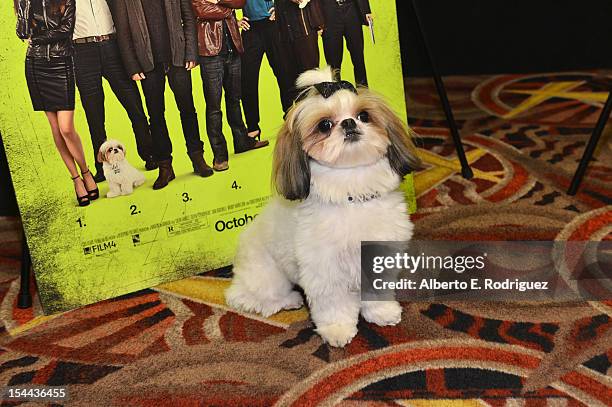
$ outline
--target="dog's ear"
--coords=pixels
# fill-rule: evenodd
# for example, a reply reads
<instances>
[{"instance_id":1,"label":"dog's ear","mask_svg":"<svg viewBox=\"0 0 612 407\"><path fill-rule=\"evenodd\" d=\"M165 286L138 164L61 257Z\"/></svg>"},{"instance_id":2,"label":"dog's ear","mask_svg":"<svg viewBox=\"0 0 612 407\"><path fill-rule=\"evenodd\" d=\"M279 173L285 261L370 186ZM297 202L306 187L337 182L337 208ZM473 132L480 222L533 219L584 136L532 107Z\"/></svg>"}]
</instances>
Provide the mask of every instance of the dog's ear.
<instances>
[{"instance_id":1,"label":"dog's ear","mask_svg":"<svg viewBox=\"0 0 612 407\"><path fill-rule=\"evenodd\" d=\"M106 156L104 151L103 150L107 147L103 144L98 151L97 156L97 162L102 163L106 160Z\"/></svg>"},{"instance_id":2,"label":"dog's ear","mask_svg":"<svg viewBox=\"0 0 612 407\"><path fill-rule=\"evenodd\" d=\"M308 197L310 190L310 181L311 175L308 155L304 152L302 145L301 137L295 125L295 121L297 113L294 107L288 114L285 122L278 135L274 152L273 169L273 181L276 191L288 200L302 200Z\"/></svg>"},{"instance_id":3,"label":"dog's ear","mask_svg":"<svg viewBox=\"0 0 612 407\"><path fill-rule=\"evenodd\" d=\"M382 110L385 126L390 142L390 144L387 150L387 155L390 165L401 178L414 171L422 168L422 163L417 154L417 150L414 141L416 138L416 133L404 124L396 114L385 104L381 103L379 106Z\"/></svg>"}]
</instances>

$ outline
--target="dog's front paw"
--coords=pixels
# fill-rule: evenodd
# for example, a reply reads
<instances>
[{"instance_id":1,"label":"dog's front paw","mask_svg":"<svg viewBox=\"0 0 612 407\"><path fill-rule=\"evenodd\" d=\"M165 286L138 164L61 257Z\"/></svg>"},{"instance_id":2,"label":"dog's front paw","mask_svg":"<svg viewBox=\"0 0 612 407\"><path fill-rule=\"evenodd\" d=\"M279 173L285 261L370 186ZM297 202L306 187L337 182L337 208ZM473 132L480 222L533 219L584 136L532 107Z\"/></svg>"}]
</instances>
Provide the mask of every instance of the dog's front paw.
<instances>
[{"instance_id":1,"label":"dog's front paw","mask_svg":"<svg viewBox=\"0 0 612 407\"><path fill-rule=\"evenodd\" d=\"M106 195L107 198L113 198L119 196L120 196L120 194L115 192L108 192Z\"/></svg>"},{"instance_id":2,"label":"dog's front paw","mask_svg":"<svg viewBox=\"0 0 612 407\"><path fill-rule=\"evenodd\" d=\"M286 296L281 298L264 298L258 297L247 290L244 290L239 286L232 285L225 293L226 302L231 307L241 311L258 313L266 317L273 315L283 310L289 310L298 309L303 306L303 299L300 293L293 291Z\"/></svg>"},{"instance_id":3,"label":"dog's front paw","mask_svg":"<svg viewBox=\"0 0 612 407\"><path fill-rule=\"evenodd\" d=\"M343 347L349 343L357 333L357 328L356 324L332 324L328 325L318 326L316 330L325 342L332 346L337 347Z\"/></svg>"},{"instance_id":4,"label":"dog's front paw","mask_svg":"<svg viewBox=\"0 0 612 407\"><path fill-rule=\"evenodd\" d=\"M397 325L401 320L402 309L400 304L396 301L364 301L362 304L362 308L361 313L366 321L382 326Z\"/></svg>"}]
</instances>

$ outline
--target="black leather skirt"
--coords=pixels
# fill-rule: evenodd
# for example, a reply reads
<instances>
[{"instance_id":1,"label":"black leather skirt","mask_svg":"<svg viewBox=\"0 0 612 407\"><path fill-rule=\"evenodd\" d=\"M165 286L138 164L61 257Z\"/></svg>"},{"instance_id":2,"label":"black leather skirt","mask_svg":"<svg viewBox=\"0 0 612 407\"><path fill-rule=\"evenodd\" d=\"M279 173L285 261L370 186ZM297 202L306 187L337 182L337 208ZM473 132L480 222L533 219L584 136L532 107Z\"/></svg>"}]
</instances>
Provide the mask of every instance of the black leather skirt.
<instances>
[{"instance_id":1,"label":"black leather skirt","mask_svg":"<svg viewBox=\"0 0 612 407\"><path fill-rule=\"evenodd\" d=\"M73 63L72 57L55 57L48 60L45 58L36 58L26 57L25 69L26 79L33 107L35 111L44 111L55 112L65 110L74 110L75 106L75 83Z\"/></svg>"}]
</instances>

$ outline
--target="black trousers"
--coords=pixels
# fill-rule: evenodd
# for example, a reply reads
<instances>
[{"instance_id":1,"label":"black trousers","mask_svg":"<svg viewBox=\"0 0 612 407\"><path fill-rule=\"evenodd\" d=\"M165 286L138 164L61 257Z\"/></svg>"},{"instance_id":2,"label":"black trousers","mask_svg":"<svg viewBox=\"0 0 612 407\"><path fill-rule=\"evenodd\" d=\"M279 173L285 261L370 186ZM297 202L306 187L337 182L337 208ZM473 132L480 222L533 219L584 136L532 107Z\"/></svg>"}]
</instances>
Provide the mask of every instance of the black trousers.
<instances>
[{"instance_id":1,"label":"black trousers","mask_svg":"<svg viewBox=\"0 0 612 407\"><path fill-rule=\"evenodd\" d=\"M191 72L182 67L171 66L157 63L153 71L145 73L146 78L141 83L150 119L150 125L153 142L153 157L157 161L172 159L172 145L165 117L165 102L164 97L167 77L170 88L173 92L176 104L180 113L181 124L188 154L203 151L203 143L200 139L198 120L193 98Z\"/></svg>"},{"instance_id":2,"label":"black trousers","mask_svg":"<svg viewBox=\"0 0 612 407\"><path fill-rule=\"evenodd\" d=\"M320 64L320 59L318 41L318 34L314 31L309 35L304 37L282 42L282 46L285 53L285 58L290 86L290 93L292 102L296 99L299 92L295 87L295 82L300 74L308 70L318 68Z\"/></svg>"},{"instance_id":3,"label":"black trousers","mask_svg":"<svg viewBox=\"0 0 612 407\"><path fill-rule=\"evenodd\" d=\"M350 54L354 70L355 81L357 85L368 86L364 55L364 41L360 13L356 2L352 1L343 5L339 5L334 1L334 5L329 8L333 11L333 16L328 16L327 23L323 36L323 41L325 57L327 62L331 67L339 72L342 64L344 48L344 39L346 39L347 48Z\"/></svg>"},{"instance_id":4,"label":"black trousers","mask_svg":"<svg viewBox=\"0 0 612 407\"><path fill-rule=\"evenodd\" d=\"M150 160L152 155L152 140L147 119L142 103L141 97L136 84L128 76L124 68L116 40L103 41L105 42L82 44L74 44L75 52L74 58L76 83L80 93L81 101L87 120L95 157L101 145L107 138L105 126L104 90L102 84L102 77L108 81L113 92L127 113L131 123L136 142L138 154L143 161ZM97 170L102 171L102 164L95 161ZM121 134L112 137L122 138Z\"/></svg>"},{"instance_id":5,"label":"black trousers","mask_svg":"<svg viewBox=\"0 0 612 407\"><path fill-rule=\"evenodd\" d=\"M259 77L263 56L266 55L269 64L276 78L280 93L281 102L283 111L287 112L291 106L293 101L291 97L291 80L288 76L286 63L283 59L284 53L280 39L280 34L276 22L265 19L260 21L249 21L251 29L242 31L242 37L244 48L244 52L241 57L242 79L242 101L247 127L249 132L260 130L259 124L260 120L259 99Z\"/></svg>"},{"instance_id":6,"label":"black trousers","mask_svg":"<svg viewBox=\"0 0 612 407\"><path fill-rule=\"evenodd\" d=\"M230 126L233 138L234 152L241 152L250 147L254 141L248 137L246 126L243 121L241 105L241 65L240 56L234 52L223 55L211 56L200 56L201 73L206 107L206 128L213 153L215 162L219 163L228 160L228 153L227 144L222 131L222 120L221 101L223 90L225 93L225 101L227 120Z\"/></svg>"}]
</instances>

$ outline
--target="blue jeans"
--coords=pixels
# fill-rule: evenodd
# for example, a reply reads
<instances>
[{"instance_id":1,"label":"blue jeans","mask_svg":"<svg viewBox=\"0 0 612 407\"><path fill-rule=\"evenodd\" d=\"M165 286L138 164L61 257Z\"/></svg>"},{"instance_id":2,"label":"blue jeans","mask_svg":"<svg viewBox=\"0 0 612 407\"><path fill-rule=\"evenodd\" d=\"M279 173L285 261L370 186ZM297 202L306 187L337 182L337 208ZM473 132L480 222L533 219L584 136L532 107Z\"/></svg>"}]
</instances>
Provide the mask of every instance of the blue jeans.
<instances>
[{"instance_id":1,"label":"blue jeans","mask_svg":"<svg viewBox=\"0 0 612 407\"><path fill-rule=\"evenodd\" d=\"M227 144L222 131L222 120L221 101L223 89L225 92L225 103L228 123L231 129L233 138L234 152L238 153L248 150L254 142L248 135L246 127L243 120L241 106L241 63L240 56L233 52L224 55L210 56L201 56L200 60L204 94L206 105L206 129L214 156L215 162L219 163L228 160Z\"/></svg>"}]
</instances>

